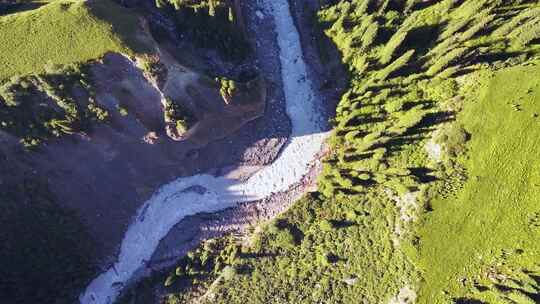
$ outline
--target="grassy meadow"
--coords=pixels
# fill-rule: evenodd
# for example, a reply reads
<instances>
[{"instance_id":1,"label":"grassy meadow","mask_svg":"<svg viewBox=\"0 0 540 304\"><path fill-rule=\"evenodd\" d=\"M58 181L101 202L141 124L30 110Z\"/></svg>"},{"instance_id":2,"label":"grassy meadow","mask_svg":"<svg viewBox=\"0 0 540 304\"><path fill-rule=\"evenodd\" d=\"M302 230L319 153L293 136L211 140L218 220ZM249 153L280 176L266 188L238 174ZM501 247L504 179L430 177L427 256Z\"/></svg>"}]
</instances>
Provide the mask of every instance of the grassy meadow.
<instances>
[{"instance_id":1,"label":"grassy meadow","mask_svg":"<svg viewBox=\"0 0 540 304\"><path fill-rule=\"evenodd\" d=\"M108 52L122 52L130 55L150 51L149 47L137 39L137 32L140 27L137 15L109 0L91 1L69 1L59 0L48 2L36 9L0 16L0 67L0 81L19 75L43 72L45 64L54 64L63 65L86 62L90 60L98 59Z\"/></svg>"},{"instance_id":2,"label":"grassy meadow","mask_svg":"<svg viewBox=\"0 0 540 304\"><path fill-rule=\"evenodd\" d=\"M507 69L487 76L476 98L468 100L457 119L471 135L467 158L463 160L469 178L463 187L454 197L434 200L432 204L434 211L427 216L419 234L421 240L419 262L426 282L421 289L421 297L425 303L448 303L441 291L445 290L454 295L465 296L469 293L476 275L485 279L491 267L502 263L507 255L520 261L509 266L525 268L538 266L540 253L540 146L538 142L540 135L540 66L535 65Z\"/></svg>"}]
</instances>

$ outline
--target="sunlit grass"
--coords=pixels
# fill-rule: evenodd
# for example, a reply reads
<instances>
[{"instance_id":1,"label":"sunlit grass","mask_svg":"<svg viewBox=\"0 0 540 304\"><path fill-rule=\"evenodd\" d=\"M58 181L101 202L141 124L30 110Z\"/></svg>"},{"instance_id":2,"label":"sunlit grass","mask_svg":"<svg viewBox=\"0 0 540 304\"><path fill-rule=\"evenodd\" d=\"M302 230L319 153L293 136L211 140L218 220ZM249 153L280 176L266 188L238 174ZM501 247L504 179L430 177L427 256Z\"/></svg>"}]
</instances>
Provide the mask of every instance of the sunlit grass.
<instances>
[{"instance_id":1,"label":"sunlit grass","mask_svg":"<svg viewBox=\"0 0 540 304\"><path fill-rule=\"evenodd\" d=\"M67 64L84 62L92 59L96 59L111 51L131 54L148 51L150 49L135 36L140 25L136 15L130 11L108 0L98 1L53 1L36 9L21 12L0 17L0 80L17 75L43 71L46 63Z\"/></svg>"},{"instance_id":2,"label":"sunlit grass","mask_svg":"<svg viewBox=\"0 0 540 304\"><path fill-rule=\"evenodd\" d=\"M443 294L445 290L454 295L466 292L460 280L481 274L482 270L500 260L504 252L511 255L521 254L520 263L527 264L540 255L540 230L534 226L535 217L540 211L540 146L538 142L540 135L540 105L540 67L519 67L501 71L496 74L482 90L477 100L467 100L463 113L458 119L472 135L468 160L464 161L469 173L468 181L456 197L433 202L434 208L421 232L420 262L426 283L421 288L422 303L435 303L444 299Z\"/></svg>"}]
</instances>

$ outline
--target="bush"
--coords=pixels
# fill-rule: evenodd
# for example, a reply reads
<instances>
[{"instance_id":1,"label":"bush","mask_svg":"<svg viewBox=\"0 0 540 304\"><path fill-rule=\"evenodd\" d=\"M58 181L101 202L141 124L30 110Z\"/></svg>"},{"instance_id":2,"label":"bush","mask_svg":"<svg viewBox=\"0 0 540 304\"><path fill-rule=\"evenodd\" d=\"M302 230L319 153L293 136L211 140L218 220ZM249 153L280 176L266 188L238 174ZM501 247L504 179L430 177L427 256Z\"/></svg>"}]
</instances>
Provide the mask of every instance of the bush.
<instances>
[{"instance_id":1,"label":"bush","mask_svg":"<svg viewBox=\"0 0 540 304\"><path fill-rule=\"evenodd\" d=\"M171 99L167 98L164 104L164 116L165 122L172 122L174 123L179 134L181 135L188 131L196 122L196 118L194 114L187 108L182 106Z\"/></svg>"},{"instance_id":2,"label":"bush","mask_svg":"<svg viewBox=\"0 0 540 304\"><path fill-rule=\"evenodd\" d=\"M234 95L238 93L239 90L237 82L234 80L222 77L223 78L216 78L216 80L220 85L220 93L222 97L226 104L230 104Z\"/></svg>"},{"instance_id":3,"label":"bush","mask_svg":"<svg viewBox=\"0 0 540 304\"><path fill-rule=\"evenodd\" d=\"M465 145L469 138L469 135L466 131L461 125L453 124L448 127L444 128L439 134L435 141L443 145L449 155L454 157L464 152L466 147Z\"/></svg>"},{"instance_id":4,"label":"bush","mask_svg":"<svg viewBox=\"0 0 540 304\"><path fill-rule=\"evenodd\" d=\"M222 277L225 281L229 281L232 280L237 273L237 272L235 268L231 266L226 266L222 271Z\"/></svg>"},{"instance_id":5,"label":"bush","mask_svg":"<svg viewBox=\"0 0 540 304\"><path fill-rule=\"evenodd\" d=\"M333 225L330 221L326 220L321 220L319 224L320 230L328 232L334 230L334 226Z\"/></svg>"}]
</instances>

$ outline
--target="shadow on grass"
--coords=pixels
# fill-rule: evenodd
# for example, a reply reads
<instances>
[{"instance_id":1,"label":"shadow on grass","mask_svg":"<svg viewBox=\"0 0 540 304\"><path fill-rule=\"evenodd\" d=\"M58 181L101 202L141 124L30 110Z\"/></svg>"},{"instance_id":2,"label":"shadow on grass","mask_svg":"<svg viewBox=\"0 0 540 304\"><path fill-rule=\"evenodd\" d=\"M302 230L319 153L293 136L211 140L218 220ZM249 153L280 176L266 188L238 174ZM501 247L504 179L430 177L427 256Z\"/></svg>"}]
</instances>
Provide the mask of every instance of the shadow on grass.
<instances>
[{"instance_id":1,"label":"shadow on grass","mask_svg":"<svg viewBox=\"0 0 540 304\"><path fill-rule=\"evenodd\" d=\"M125 45L134 52L141 54L154 52L154 47L147 42L141 39L141 34L143 31L143 26L138 15L137 15L133 9L125 8L110 0L100 0L98 1L87 1L85 4L94 16L111 25L112 29L111 31L117 34ZM134 23L139 26L134 27Z\"/></svg>"},{"instance_id":2,"label":"shadow on grass","mask_svg":"<svg viewBox=\"0 0 540 304\"><path fill-rule=\"evenodd\" d=\"M46 4L47 3L29 2L25 3L21 3L11 2L8 0L7 3L0 3L0 17L12 14L28 11L32 10L37 9Z\"/></svg>"},{"instance_id":3,"label":"shadow on grass","mask_svg":"<svg viewBox=\"0 0 540 304\"><path fill-rule=\"evenodd\" d=\"M454 303L457 304L485 304L487 303L479 300L467 298L456 298L458 299L454 299Z\"/></svg>"}]
</instances>

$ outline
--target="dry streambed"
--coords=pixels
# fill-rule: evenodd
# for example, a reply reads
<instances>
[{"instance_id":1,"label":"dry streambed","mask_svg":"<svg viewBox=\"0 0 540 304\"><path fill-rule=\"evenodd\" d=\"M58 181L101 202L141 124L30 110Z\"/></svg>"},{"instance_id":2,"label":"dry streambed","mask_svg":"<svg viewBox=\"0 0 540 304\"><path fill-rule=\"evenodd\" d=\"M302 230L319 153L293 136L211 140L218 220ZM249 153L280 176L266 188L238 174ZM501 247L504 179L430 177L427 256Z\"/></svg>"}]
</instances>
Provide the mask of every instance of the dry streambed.
<instances>
[{"instance_id":1,"label":"dry streambed","mask_svg":"<svg viewBox=\"0 0 540 304\"><path fill-rule=\"evenodd\" d=\"M322 149L327 134L323 132L325 124L318 113L319 101L310 81L306 64L303 58L299 35L292 18L287 0L266 0L265 5L266 14L273 15L280 53L282 79L286 102L286 110L291 122L292 130L286 145L277 159L270 165L262 169L246 180L240 180L204 174L181 178L163 186L146 202L138 210L123 239L119 256L113 266L94 279L80 296L81 303L113 303L126 284L146 262L150 260L159 243L176 224L187 216L203 212L216 212L234 206L238 203L263 199L280 192L285 192L304 177Z\"/></svg>"}]
</instances>

